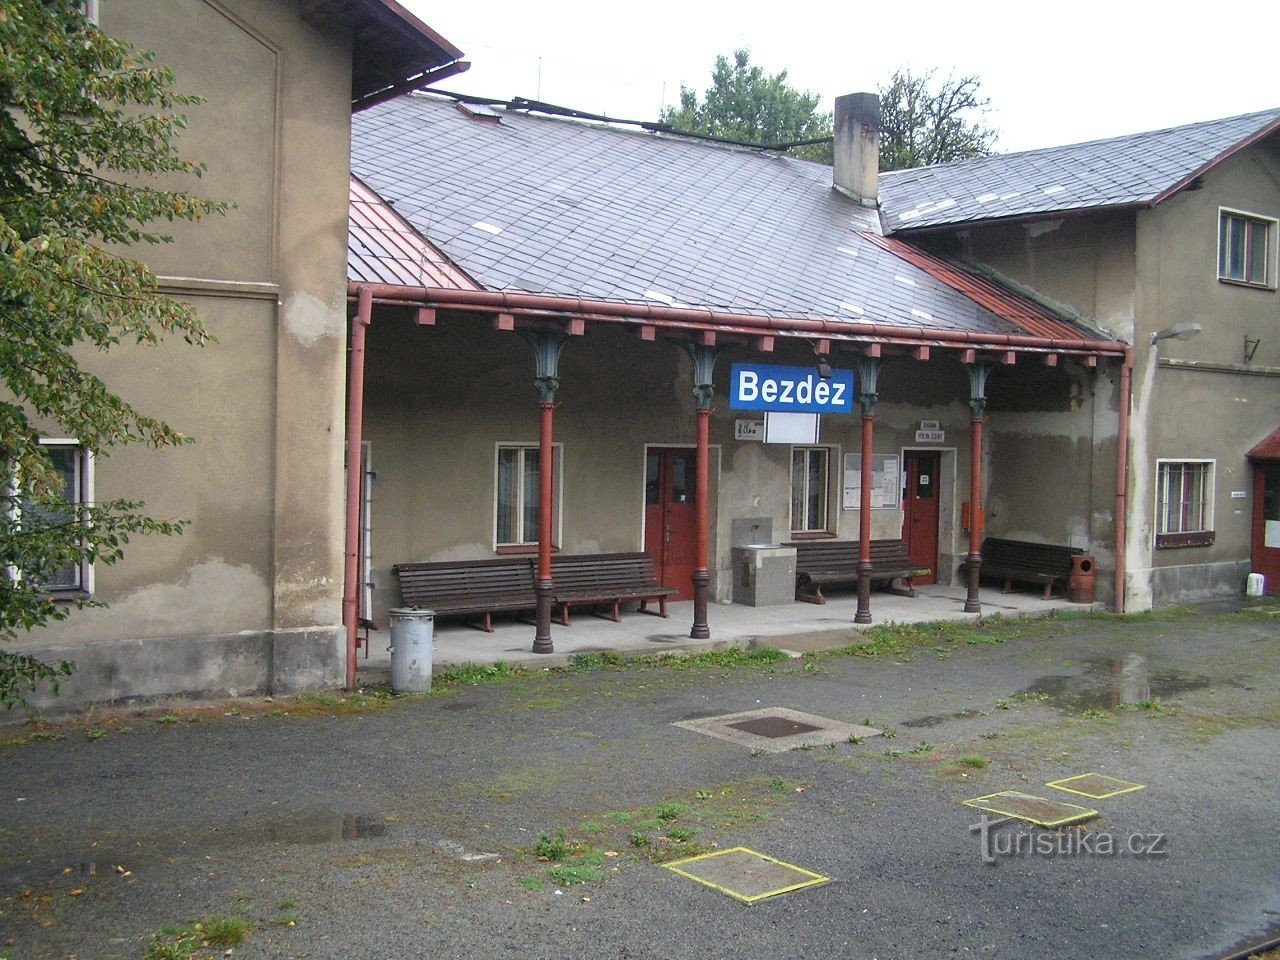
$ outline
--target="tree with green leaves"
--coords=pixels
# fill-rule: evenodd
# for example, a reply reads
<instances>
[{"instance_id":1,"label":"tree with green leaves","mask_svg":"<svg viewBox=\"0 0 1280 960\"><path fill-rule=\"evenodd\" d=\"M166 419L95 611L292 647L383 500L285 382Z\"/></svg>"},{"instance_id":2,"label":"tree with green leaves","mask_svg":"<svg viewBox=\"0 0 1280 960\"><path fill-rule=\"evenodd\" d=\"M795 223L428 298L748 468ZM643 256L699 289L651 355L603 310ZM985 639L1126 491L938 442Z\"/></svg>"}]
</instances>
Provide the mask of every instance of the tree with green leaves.
<instances>
[{"instance_id":1,"label":"tree with green leaves","mask_svg":"<svg viewBox=\"0 0 1280 960\"><path fill-rule=\"evenodd\" d=\"M982 120L991 107L989 99L981 95L981 79L975 75L951 76L935 83L936 70L915 74L906 68L895 71L887 85L878 88L881 116L881 170L898 170L987 156L991 153L997 137L996 131L983 125Z\"/></svg>"},{"instance_id":2,"label":"tree with green leaves","mask_svg":"<svg viewBox=\"0 0 1280 960\"><path fill-rule=\"evenodd\" d=\"M110 37L85 18L76 0L0 0L0 313L0 456L3 460L3 515L0 519L0 641L8 641L95 602L85 596L59 597L48 588L70 564L117 562L131 535L178 533L182 522L148 518L137 501L86 503L66 495L66 477L39 441L52 430L72 438L99 459L127 442L164 447L190 442L172 427L133 408L82 363L86 354L155 343L168 333L200 345L210 338L191 308L161 294L152 270L123 254L132 246L172 240L151 226L159 221L195 220L227 208L187 192L161 189L154 178L201 174L203 167L178 155L173 142L186 123L179 110L198 99L174 93L172 73L148 55ZM43 682L70 675L71 663L51 664L0 647L0 703L12 708Z\"/></svg>"},{"instance_id":3,"label":"tree with green leaves","mask_svg":"<svg viewBox=\"0 0 1280 960\"><path fill-rule=\"evenodd\" d=\"M826 138L832 136L832 115L818 111L819 94L797 90L788 83L786 69L770 76L762 67L750 64L750 50L739 49L729 58L722 55L716 57L709 86L700 100L696 91L682 84L679 107L667 107L661 113L660 121L680 131L703 134L748 143L770 145ZM830 162L830 146L826 144L797 149L796 155Z\"/></svg>"}]
</instances>

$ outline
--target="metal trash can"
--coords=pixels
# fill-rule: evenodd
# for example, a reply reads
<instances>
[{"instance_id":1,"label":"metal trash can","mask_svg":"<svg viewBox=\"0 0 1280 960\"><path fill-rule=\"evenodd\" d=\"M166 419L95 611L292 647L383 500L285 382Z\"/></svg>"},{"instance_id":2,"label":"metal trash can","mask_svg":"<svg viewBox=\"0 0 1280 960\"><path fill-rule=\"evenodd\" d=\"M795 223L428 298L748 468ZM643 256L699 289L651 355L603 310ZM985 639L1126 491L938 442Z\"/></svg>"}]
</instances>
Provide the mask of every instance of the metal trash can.
<instances>
[{"instance_id":1,"label":"metal trash can","mask_svg":"<svg viewBox=\"0 0 1280 960\"><path fill-rule=\"evenodd\" d=\"M1068 600L1073 603L1090 604L1094 602L1095 594L1096 565L1093 556L1076 555L1072 557L1072 568L1069 576L1068 587Z\"/></svg>"},{"instance_id":2,"label":"metal trash can","mask_svg":"<svg viewBox=\"0 0 1280 960\"><path fill-rule=\"evenodd\" d=\"M396 608L389 611L391 638L391 686L396 693L420 693L429 691L431 686L434 630L434 611L414 608Z\"/></svg>"}]
</instances>

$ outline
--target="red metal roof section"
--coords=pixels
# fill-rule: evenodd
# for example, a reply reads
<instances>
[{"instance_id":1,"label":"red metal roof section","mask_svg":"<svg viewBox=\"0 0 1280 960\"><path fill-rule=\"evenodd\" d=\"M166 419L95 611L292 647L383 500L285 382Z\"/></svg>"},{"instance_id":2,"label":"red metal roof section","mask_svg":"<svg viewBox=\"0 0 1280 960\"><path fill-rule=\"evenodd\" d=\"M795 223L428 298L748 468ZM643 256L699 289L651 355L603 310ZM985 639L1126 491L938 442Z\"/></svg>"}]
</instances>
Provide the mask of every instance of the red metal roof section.
<instances>
[{"instance_id":1,"label":"red metal roof section","mask_svg":"<svg viewBox=\"0 0 1280 960\"><path fill-rule=\"evenodd\" d=\"M470 276L456 266L402 218L377 194L353 176L350 181L348 277L355 281L440 289L467 290L482 289Z\"/></svg>"},{"instance_id":2,"label":"red metal roof section","mask_svg":"<svg viewBox=\"0 0 1280 960\"><path fill-rule=\"evenodd\" d=\"M925 252L917 247L897 239L864 232L861 236L924 271L943 283L1030 335L1056 340L1081 338L1083 331L1034 302L1011 292L982 276L965 270Z\"/></svg>"},{"instance_id":3,"label":"red metal roof section","mask_svg":"<svg viewBox=\"0 0 1280 960\"><path fill-rule=\"evenodd\" d=\"M1248 459L1256 461L1280 461L1280 427L1250 450L1247 455Z\"/></svg>"}]
</instances>

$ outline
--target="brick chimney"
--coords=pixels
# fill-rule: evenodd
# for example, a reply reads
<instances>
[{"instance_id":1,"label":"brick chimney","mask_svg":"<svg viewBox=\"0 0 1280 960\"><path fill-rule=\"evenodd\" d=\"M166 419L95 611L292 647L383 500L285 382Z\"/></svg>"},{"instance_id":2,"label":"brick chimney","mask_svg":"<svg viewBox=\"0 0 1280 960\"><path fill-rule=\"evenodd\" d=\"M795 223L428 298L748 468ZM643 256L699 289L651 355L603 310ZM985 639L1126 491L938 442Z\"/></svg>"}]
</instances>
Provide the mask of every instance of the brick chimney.
<instances>
[{"instance_id":1,"label":"brick chimney","mask_svg":"<svg viewBox=\"0 0 1280 960\"><path fill-rule=\"evenodd\" d=\"M836 98L834 116L834 187L865 206L876 207L878 200L878 185L880 130L880 109L878 96L873 93L855 93Z\"/></svg>"}]
</instances>

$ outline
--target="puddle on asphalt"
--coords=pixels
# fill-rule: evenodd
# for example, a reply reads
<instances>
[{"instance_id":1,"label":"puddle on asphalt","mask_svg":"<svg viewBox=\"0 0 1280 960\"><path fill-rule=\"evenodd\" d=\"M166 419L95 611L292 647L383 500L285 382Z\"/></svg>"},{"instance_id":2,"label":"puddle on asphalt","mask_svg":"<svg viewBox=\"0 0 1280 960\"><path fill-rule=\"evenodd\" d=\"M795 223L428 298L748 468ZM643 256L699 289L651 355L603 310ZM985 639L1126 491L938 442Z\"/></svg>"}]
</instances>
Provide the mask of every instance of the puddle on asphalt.
<instances>
[{"instance_id":1,"label":"puddle on asphalt","mask_svg":"<svg viewBox=\"0 0 1280 960\"><path fill-rule=\"evenodd\" d=\"M980 710L966 709L955 713L932 715L902 722L900 726L911 728L926 728L938 726L948 721L973 718L981 715Z\"/></svg>"},{"instance_id":2,"label":"puddle on asphalt","mask_svg":"<svg viewBox=\"0 0 1280 960\"><path fill-rule=\"evenodd\" d=\"M1077 675L1056 675L1041 677L1020 693L1025 697L1044 701L1059 709L1073 712L1083 709L1112 709L1125 705L1135 705L1209 687L1211 678L1174 671L1152 671L1147 657L1140 654L1127 654L1120 657L1085 660L1085 673Z\"/></svg>"},{"instance_id":3,"label":"puddle on asphalt","mask_svg":"<svg viewBox=\"0 0 1280 960\"><path fill-rule=\"evenodd\" d=\"M9 870L0 870L0 891L19 888L52 876L75 875L86 878L121 874L127 876L156 862L170 862L172 857L217 853L246 846L260 846L273 843L292 845L362 840L383 837L388 833L389 825L382 817L359 814L303 813L262 818L246 817L243 822L224 824L203 830L193 828L194 838L171 845L163 843L116 850L93 849L93 858L76 861L74 857L43 862L31 861Z\"/></svg>"}]
</instances>

